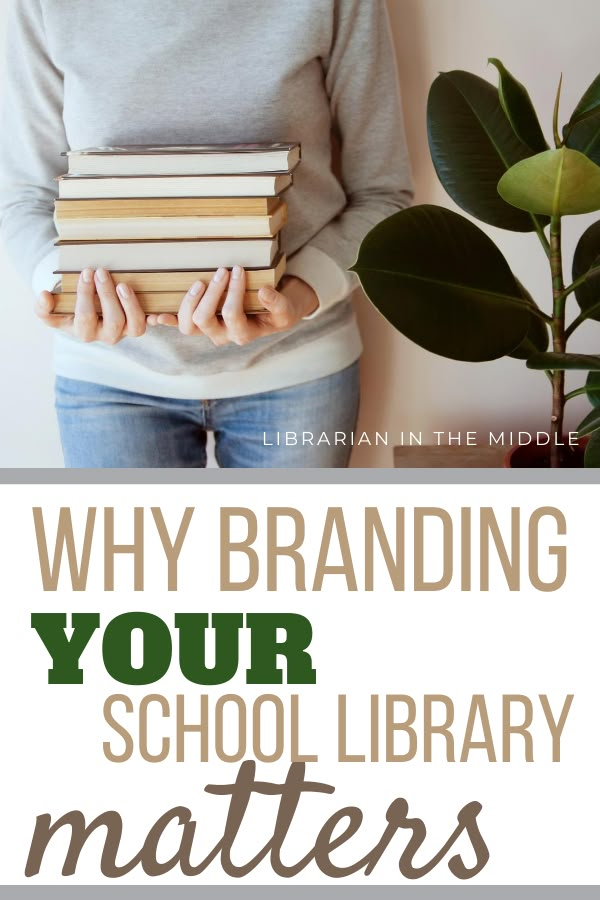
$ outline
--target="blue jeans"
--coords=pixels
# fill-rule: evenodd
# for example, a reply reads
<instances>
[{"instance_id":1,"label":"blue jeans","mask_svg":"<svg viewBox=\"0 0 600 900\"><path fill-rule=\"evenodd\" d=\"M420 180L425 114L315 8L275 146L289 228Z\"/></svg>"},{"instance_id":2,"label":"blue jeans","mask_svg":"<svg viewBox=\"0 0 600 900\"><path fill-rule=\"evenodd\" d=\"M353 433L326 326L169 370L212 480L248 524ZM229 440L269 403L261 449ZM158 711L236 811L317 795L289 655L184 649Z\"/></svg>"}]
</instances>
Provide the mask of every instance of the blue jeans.
<instances>
[{"instance_id":1,"label":"blue jeans","mask_svg":"<svg viewBox=\"0 0 600 900\"><path fill-rule=\"evenodd\" d=\"M356 425L359 397L358 362L340 372L289 388L240 397L212 400L184 400L151 396L58 376L55 382L56 406L66 468L194 468L206 466L206 431L214 431L216 460L224 468L263 468L347 467L352 447L352 434Z\"/></svg>"}]
</instances>

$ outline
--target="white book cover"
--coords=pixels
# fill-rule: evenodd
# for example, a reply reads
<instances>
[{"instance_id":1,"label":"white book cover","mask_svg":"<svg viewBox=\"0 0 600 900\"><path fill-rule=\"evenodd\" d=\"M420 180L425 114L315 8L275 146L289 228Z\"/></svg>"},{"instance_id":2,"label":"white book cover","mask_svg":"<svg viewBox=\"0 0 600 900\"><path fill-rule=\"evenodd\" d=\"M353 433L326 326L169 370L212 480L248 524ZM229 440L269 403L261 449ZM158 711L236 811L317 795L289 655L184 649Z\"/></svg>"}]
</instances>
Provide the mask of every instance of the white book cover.
<instances>
[{"instance_id":1,"label":"white book cover","mask_svg":"<svg viewBox=\"0 0 600 900\"><path fill-rule=\"evenodd\" d=\"M231 267L235 265L246 267L269 267L278 250L278 239L265 239L249 240L225 239L224 240L142 241L126 241L115 243L58 242L59 256L59 270L80 270L87 267L94 268L102 267L111 270L124 270L171 269Z\"/></svg>"}]
</instances>

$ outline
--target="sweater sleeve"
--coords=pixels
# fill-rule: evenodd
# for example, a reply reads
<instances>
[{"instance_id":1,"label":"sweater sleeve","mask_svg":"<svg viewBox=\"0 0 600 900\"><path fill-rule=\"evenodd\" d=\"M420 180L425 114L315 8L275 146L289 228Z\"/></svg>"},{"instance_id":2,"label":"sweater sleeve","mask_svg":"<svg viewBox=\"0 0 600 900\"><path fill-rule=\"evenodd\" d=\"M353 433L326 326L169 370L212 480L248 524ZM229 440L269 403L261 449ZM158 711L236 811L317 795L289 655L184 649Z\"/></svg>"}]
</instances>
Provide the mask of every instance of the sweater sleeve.
<instances>
[{"instance_id":1,"label":"sweater sleeve","mask_svg":"<svg viewBox=\"0 0 600 900\"><path fill-rule=\"evenodd\" d=\"M300 277L312 286L319 299L319 308L311 317L319 315L359 286L357 277L346 270L355 262L361 241L374 225L411 203L413 189L388 20L384 0L334 0L334 29L330 53L323 61L325 85L330 101L333 126L341 148L341 176L348 202L342 213L320 231L289 261L288 273Z\"/></svg>"},{"instance_id":2,"label":"sweater sleeve","mask_svg":"<svg viewBox=\"0 0 600 900\"><path fill-rule=\"evenodd\" d=\"M60 154L68 147L63 121L63 76L52 61L48 49L40 0L12 0L7 33L7 45L0 139L0 233L17 268L28 281L34 281L37 289L52 286L53 251L56 232L53 220L53 203L57 193L55 176L66 170L65 160Z\"/></svg>"}]
</instances>

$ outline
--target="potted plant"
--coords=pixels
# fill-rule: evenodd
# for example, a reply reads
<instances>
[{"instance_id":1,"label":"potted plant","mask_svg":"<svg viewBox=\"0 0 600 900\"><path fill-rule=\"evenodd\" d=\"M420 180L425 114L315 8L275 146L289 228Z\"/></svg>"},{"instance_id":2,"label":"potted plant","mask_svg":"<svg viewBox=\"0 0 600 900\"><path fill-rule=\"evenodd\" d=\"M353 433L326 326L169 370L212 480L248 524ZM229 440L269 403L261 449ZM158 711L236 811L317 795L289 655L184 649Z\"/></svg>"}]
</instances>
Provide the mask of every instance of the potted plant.
<instances>
[{"instance_id":1,"label":"potted plant","mask_svg":"<svg viewBox=\"0 0 600 900\"><path fill-rule=\"evenodd\" d=\"M545 312L521 284L495 243L473 221L443 207L425 204L400 211L373 228L364 240L354 267L367 296L394 327L423 348L450 359L480 362L507 356L524 360L528 368L544 372L550 383L552 397L549 458L544 464L556 467L572 464L573 447L562 446L565 405L573 397L586 394L593 408L577 428L578 437L586 439L585 466L600 467L600 356L567 352L567 341L586 320L600 321L600 220L587 229L578 243L572 263L572 282L565 284L562 239L562 217L600 211L600 74L586 92L565 127L559 132L560 84L553 117L553 148L549 147L527 89L496 59L489 60L499 72L499 87L464 70L439 74L430 89L427 111L429 147L438 178L452 199L471 216L496 227L536 236L548 260L550 308ZM570 371L587 374L585 382L566 393L565 374Z\"/></svg>"}]
</instances>

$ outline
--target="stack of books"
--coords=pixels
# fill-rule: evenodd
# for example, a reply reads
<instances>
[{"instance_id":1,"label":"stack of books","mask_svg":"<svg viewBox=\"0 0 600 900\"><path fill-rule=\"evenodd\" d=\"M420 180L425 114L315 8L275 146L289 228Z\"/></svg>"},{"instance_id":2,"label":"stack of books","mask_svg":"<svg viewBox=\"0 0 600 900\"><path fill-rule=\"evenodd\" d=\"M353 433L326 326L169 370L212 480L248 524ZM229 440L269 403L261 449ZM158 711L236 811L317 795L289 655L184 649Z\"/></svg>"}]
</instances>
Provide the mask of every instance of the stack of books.
<instances>
[{"instance_id":1,"label":"stack of books","mask_svg":"<svg viewBox=\"0 0 600 900\"><path fill-rule=\"evenodd\" d=\"M60 282L55 290L55 314L74 312L79 274L85 268L107 268L116 283L125 282L135 291L145 312L176 313L186 291L196 280L209 281L217 268L239 265L246 269L245 312L258 312L263 310L257 295L262 286L276 287L284 274L286 262L280 247L280 231L286 220L287 207L282 195L292 182L292 172L300 160L300 144L262 144L105 147L68 152L68 174L58 177L59 195L55 205ZM96 298L96 309L101 313L100 300Z\"/></svg>"}]
</instances>

